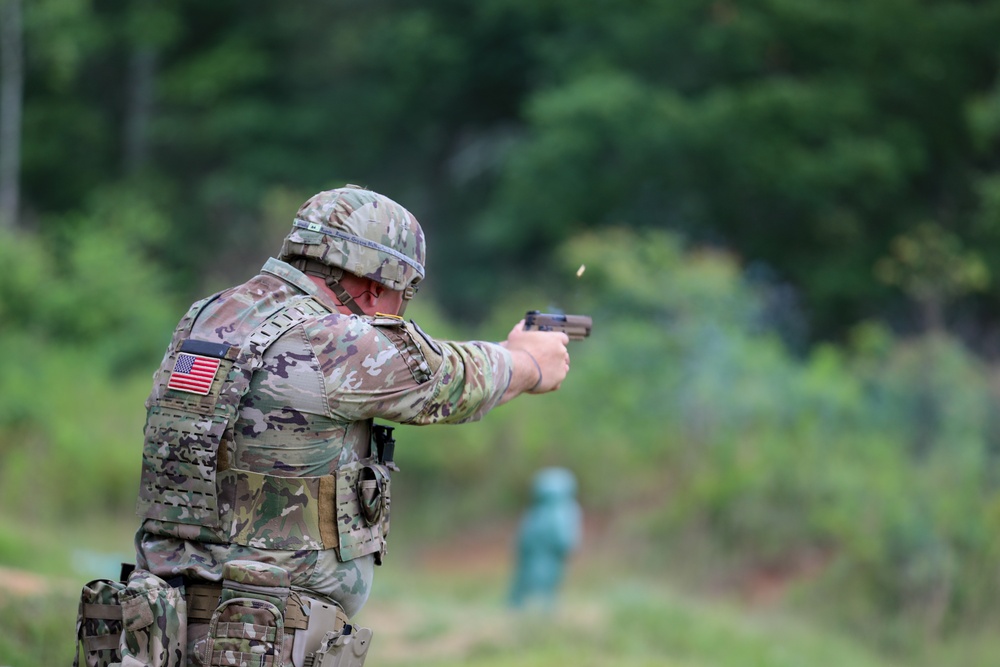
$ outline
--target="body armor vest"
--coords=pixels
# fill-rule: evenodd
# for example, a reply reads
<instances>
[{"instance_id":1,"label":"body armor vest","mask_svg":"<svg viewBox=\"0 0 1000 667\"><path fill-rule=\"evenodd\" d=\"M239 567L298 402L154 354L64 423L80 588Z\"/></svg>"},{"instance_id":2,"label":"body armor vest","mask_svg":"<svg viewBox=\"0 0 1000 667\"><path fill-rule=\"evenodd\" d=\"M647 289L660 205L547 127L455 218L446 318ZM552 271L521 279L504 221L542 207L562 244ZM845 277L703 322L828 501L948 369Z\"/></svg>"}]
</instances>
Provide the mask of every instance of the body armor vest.
<instances>
[{"instance_id":1,"label":"body armor vest","mask_svg":"<svg viewBox=\"0 0 1000 667\"><path fill-rule=\"evenodd\" d=\"M262 366L266 349L288 331L307 320L331 312L311 296L296 296L261 321L249 334L235 344L197 340L190 337L198 316L219 294L194 304L179 324L156 377L148 402L142 469L137 513L144 518L146 532L202 542L281 550L335 550L342 563L370 553L379 565L385 552L389 523L389 470L393 469L391 428L369 424L365 432L372 434L368 457L339 467L330 475L310 477L286 477L233 468L233 432L242 399L249 390L253 372Z\"/></svg>"}]
</instances>

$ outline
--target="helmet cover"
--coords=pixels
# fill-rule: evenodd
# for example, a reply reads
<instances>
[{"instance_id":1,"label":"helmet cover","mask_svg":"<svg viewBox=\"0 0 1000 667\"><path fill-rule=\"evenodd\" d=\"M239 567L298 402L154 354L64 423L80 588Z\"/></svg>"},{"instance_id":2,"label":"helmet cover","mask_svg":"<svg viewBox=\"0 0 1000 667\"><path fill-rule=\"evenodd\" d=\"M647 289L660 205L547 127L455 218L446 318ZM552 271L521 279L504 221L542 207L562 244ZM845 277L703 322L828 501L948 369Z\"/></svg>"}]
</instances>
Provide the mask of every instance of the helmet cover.
<instances>
[{"instance_id":1,"label":"helmet cover","mask_svg":"<svg viewBox=\"0 0 1000 667\"><path fill-rule=\"evenodd\" d=\"M279 259L286 260L296 257L310 258L379 283L390 289L400 291L417 284L424 276L425 243L423 232L416 218L402 206L385 196L369 190L350 185L345 187L318 193L305 202L298 211L291 231L284 240Z\"/></svg>"}]
</instances>

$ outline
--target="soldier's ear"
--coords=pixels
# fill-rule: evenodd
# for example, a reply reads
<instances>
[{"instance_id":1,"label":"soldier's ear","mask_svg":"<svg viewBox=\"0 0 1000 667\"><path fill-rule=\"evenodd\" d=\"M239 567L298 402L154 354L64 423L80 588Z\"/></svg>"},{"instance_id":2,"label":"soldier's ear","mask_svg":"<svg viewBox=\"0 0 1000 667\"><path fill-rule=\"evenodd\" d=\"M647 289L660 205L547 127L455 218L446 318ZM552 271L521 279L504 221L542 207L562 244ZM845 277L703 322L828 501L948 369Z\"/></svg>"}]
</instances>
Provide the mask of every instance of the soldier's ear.
<instances>
[{"instance_id":1,"label":"soldier's ear","mask_svg":"<svg viewBox=\"0 0 1000 667\"><path fill-rule=\"evenodd\" d=\"M363 291L354 298L359 302L363 309L374 307L385 288L383 285L369 279Z\"/></svg>"}]
</instances>

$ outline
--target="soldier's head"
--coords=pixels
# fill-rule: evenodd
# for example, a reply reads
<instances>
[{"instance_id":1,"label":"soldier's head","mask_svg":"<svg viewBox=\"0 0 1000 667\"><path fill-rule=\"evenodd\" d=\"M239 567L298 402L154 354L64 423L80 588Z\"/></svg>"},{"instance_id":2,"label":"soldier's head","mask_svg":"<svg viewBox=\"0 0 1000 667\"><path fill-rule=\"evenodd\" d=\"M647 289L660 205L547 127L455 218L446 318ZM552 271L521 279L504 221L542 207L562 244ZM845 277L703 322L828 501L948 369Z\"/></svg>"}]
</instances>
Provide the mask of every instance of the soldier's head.
<instances>
[{"instance_id":1,"label":"soldier's head","mask_svg":"<svg viewBox=\"0 0 1000 667\"><path fill-rule=\"evenodd\" d=\"M417 219L402 206L385 196L350 184L342 188L320 192L305 202L300 208L293 223L293 228L284 241L279 258L312 275L322 276L344 305L358 312L349 295L346 304L339 284L345 272L367 279L401 295L400 315L424 276L425 240Z\"/></svg>"}]
</instances>

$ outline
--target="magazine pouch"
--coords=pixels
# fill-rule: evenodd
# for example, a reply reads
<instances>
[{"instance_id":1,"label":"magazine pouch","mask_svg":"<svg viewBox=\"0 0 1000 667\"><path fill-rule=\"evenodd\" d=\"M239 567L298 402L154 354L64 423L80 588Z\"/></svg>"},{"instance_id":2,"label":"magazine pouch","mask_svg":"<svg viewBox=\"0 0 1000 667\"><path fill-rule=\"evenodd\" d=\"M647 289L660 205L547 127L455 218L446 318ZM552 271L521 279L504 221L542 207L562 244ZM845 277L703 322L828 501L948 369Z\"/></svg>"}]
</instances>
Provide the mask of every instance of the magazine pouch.
<instances>
[{"instance_id":1,"label":"magazine pouch","mask_svg":"<svg viewBox=\"0 0 1000 667\"><path fill-rule=\"evenodd\" d=\"M284 609L290 590L288 572L279 567L254 561L234 560L225 564L223 570L223 586L219 605L211 617L204 664L214 667L225 667L235 665L243 667L280 667L282 646L284 639Z\"/></svg>"},{"instance_id":2,"label":"magazine pouch","mask_svg":"<svg viewBox=\"0 0 1000 667\"><path fill-rule=\"evenodd\" d=\"M186 667L187 627L187 607L183 583L174 586L148 571L136 569L129 575L127 584L120 596L122 612L123 632L120 644L121 667Z\"/></svg>"},{"instance_id":3,"label":"magazine pouch","mask_svg":"<svg viewBox=\"0 0 1000 667\"><path fill-rule=\"evenodd\" d=\"M122 583L105 579L97 579L86 584L82 590L77 619L77 649L73 667L79 667L80 647L82 647L85 667L106 667L120 661L119 644L122 631L122 611L119 600L119 594L126 587Z\"/></svg>"}]
</instances>

